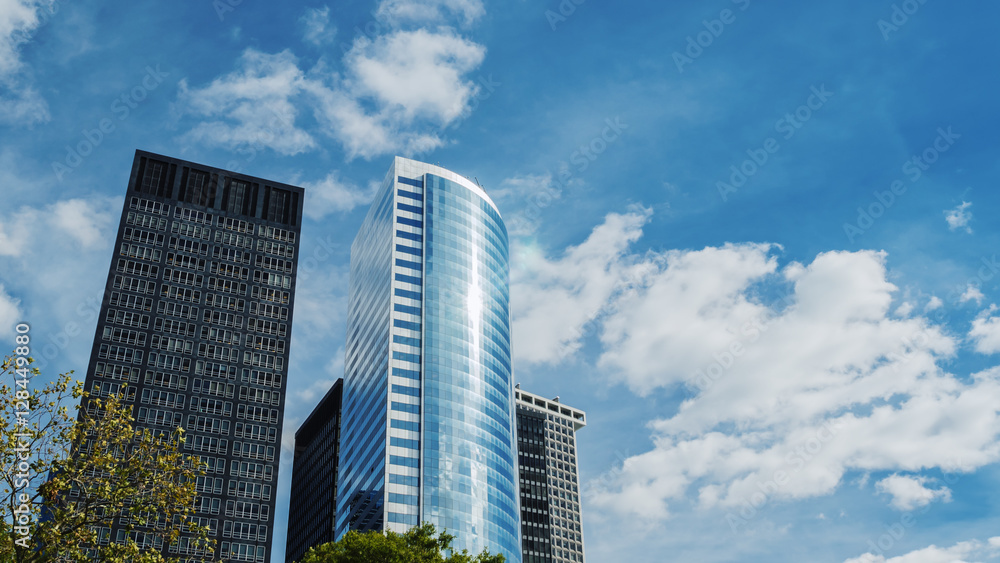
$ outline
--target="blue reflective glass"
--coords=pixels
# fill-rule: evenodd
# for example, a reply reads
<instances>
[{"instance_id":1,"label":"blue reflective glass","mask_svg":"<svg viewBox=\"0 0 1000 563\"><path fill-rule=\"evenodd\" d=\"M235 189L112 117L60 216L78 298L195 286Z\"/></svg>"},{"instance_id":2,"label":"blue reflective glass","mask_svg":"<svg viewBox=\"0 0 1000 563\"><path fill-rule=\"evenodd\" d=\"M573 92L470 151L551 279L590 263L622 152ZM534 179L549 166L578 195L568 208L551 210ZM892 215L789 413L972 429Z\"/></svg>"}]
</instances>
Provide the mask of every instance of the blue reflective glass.
<instances>
[{"instance_id":1,"label":"blue reflective glass","mask_svg":"<svg viewBox=\"0 0 1000 563\"><path fill-rule=\"evenodd\" d=\"M415 526L419 524L419 517L416 515L399 514L399 513L390 512L388 515L388 521L390 522L399 523L411 526Z\"/></svg>"},{"instance_id":2,"label":"blue reflective glass","mask_svg":"<svg viewBox=\"0 0 1000 563\"><path fill-rule=\"evenodd\" d=\"M418 242L422 242L423 238L422 234L408 232L397 230L395 235L400 238L417 241Z\"/></svg>"},{"instance_id":3,"label":"blue reflective glass","mask_svg":"<svg viewBox=\"0 0 1000 563\"><path fill-rule=\"evenodd\" d=\"M396 288L393 293L398 296L416 300L420 300L422 296L420 292L418 292Z\"/></svg>"},{"instance_id":4,"label":"blue reflective glass","mask_svg":"<svg viewBox=\"0 0 1000 563\"><path fill-rule=\"evenodd\" d=\"M466 187L430 174L425 176L424 326L423 341L423 432L422 501L423 519L456 535L456 546L475 553L486 547L515 563L521 561L518 498L509 343L508 243L505 227L490 203Z\"/></svg>"},{"instance_id":5,"label":"blue reflective glass","mask_svg":"<svg viewBox=\"0 0 1000 563\"><path fill-rule=\"evenodd\" d=\"M401 176L397 177L399 183L410 185L417 187L422 187L423 185L422 181L418 179L414 179L408 178Z\"/></svg>"},{"instance_id":6,"label":"blue reflective glass","mask_svg":"<svg viewBox=\"0 0 1000 563\"><path fill-rule=\"evenodd\" d=\"M406 430L419 432L420 426L419 422L408 421L396 419L391 419L391 427Z\"/></svg>"},{"instance_id":7,"label":"blue reflective glass","mask_svg":"<svg viewBox=\"0 0 1000 563\"><path fill-rule=\"evenodd\" d=\"M422 202L423 198L421 194L402 189L398 189L397 193L399 196L420 201Z\"/></svg>"},{"instance_id":8,"label":"blue reflective glass","mask_svg":"<svg viewBox=\"0 0 1000 563\"><path fill-rule=\"evenodd\" d=\"M400 244L396 244L396 251L411 254L417 256L422 256L422 250L419 248L412 247Z\"/></svg>"},{"instance_id":9,"label":"blue reflective glass","mask_svg":"<svg viewBox=\"0 0 1000 563\"><path fill-rule=\"evenodd\" d=\"M414 468L419 467L419 458L414 458L391 455L390 458L390 464L395 465Z\"/></svg>"},{"instance_id":10,"label":"blue reflective glass","mask_svg":"<svg viewBox=\"0 0 1000 563\"><path fill-rule=\"evenodd\" d=\"M401 368L397 368L393 367L392 370L393 375L412 379L416 380L420 380L420 375L419 371L413 370L408 370Z\"/></svg>"},{"instance_id":11,"label":"blue reflective glass","mask_svg":"<svg viewBox=\"0 0 1000 563\"><path fill-rule=\"evenodd\" d=\"M418 354L412 354L395 351L393 353L393 359L395 359L413 363L418 364L421 362L420 355Z\"/></svg>"},{"instance_id":12,"label":"blue reflective glass","mask_svg":"<svg viewBox=\"0 0 1000 563\"><path fill-rule=\"evenodd\" d=\"M423 214L423 208L418 206L414 206L412 205L399 202L397 205L397 209L417 214Z\"/></svg>"},{"instance_id":13,"label":"blue reflective glass","mask_svg":"<svg viewBox=\"0 0 1000 563\"><path fill-rule=\"evenodd\" d=\"M393 401L391 404L391 410L395 411L415 414L419 414L419 405L407 404Z\"/></svg>"},{"instance_id":14,"label":"blue reflective glass","mask_svg":"<svg viewBox=\"0 0 1000 563\"><path fill-rule=\"evenodd\" d=\"M419 348L420 344L420 339L418 338L402 336L403 335L393 335L393 342L415 347Z\"/></svg>"},{"instance_id":15,"label":"blue reflective glass","mask_svg":"<svg viewBox=\"0 0 1000 563\"><path fill-rule=\"evenodd\" d=\"M402 267L417 271L422 271L422 264L418 262L411 261L400 259L396 259L395 262L396 265Z\"/></svg>"},{"instance_id":16,"label":"blue reflective glass","mask_svg":"<svg viewBox=\"0 0 1000 563\"><path fill-rule=\"evenodd\" d=\"M400 304L394 304L394 310L400 312L416 315L420 315L420 307L408 306Z\"/></svg>"},{"instance_id":17,"label":"blue reflective glass","mask_svg":"<svg viewBox=\"0 0 1000 563\"><path fill-rule=\"evenodd\" d=\"M393 484L398 484L415 487L419 485L418 477L414 476L406 476L395 474L390 474L389 482Z\"/></svg>"},{"instance_id":18,"label":"blue reflective glass","mask_svg":"<svg viewBox=\"0 0 1000 563\"><path fill-rule=\"evenodd\" d=\"M419 450L419 441L411 439L406 439L394 436L390 438L390 445L404 448L408 449Z\"/></svg>"},{"instance_id":19,"label":"blue reflective glass","mask_svg":"<svg viewBox=\"0 0 1000 563\"><path fill-rule=\"evenodd\" d=\"M393 326L397 327L416 331L420 331L420 323L419 323L397 319L393 319Z\"/></svg>"},{"instance_id":20,"label":"blue reflective glass","mask_svg":"<svg viewBox=\"0 0 1000 563\"><path fill-rule=\"evenodd\" d=\"M389 493L389 502L391 502L408 505L415 506L418 504L417 497L412 495L406 495L395 493Z\"/></svg>"},{"instance_id":21,"label":"blue reflective glass","mask_svg":"<svg viewBox=\"0 0 1000 563\"><path fill-rule=\"evenodd\" d=\"M521 563L510 343L508 239L504 224L493 206L476 187L418 171L434 168L397 158L398 171L418 179L389 174L352 247L347 356L345 360L345 406L341 450L342 485L338 488L337 535L341 536L348 528L363 530L393 524L393 529L428 521L456 536L454 547L476 553L485 548L504 555L509 563ZM420 514L392 512L397 502L416 509ZM404 448L413 455L389 455L388 446ZM403 476L404 467L416 469L420 476ZM399 214L422 214L422 222ZM414 187L401 190L396 182ZM391 287L407 283L409 289ZM389 494L387 483L396 485Z\"/></svg>"},{"instance_id":22,"label":"blue reflective glass","mask_svg":"<svg viewBox=\"0 0 1000 563\"><path fill-rule=\"evenodd\" d=\"M422 280L420 277L410 276L398 273L396 273L394 277L395 280L416 285L422 285Z\"/></svg>"},{"instance_id":23,"label":"blue reflective glass","mask_svg":"<svg viewBox=\"0 0 1000 563\"><path fill-rule=\"evenodd\" d=\"M400 224L416 227L423 228L423 221L402 217L397 217L396 221Z\"/></svg>"},{"instance_id":24,"label":"blue reflective glass","mask_svg":"<svg viewBox=\"0 0 1000 563\"><path fill-rule=\"evenodd\" d=\"M415 387L411 387L393 384L392 387L392 392L395 393L417 397L421 396L420 395L420 389Z\"/></svg>"}]
</instances>

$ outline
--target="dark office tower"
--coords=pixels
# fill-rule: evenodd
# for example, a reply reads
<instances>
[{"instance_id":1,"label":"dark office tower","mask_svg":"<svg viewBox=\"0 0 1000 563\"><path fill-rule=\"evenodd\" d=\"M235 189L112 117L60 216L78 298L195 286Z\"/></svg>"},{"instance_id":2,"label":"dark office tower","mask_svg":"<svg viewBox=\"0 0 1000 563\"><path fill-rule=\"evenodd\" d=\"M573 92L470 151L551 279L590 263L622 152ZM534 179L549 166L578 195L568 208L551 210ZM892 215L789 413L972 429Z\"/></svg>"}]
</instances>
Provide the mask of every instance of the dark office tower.
<instances>
[{"instance_id":1,"label":"dark office tower","mask_svg":"<svg viewBox=\"0 0 1000 563\"><path fill-rule=\"evenodd\" d=\"M477 553L486 548L513 563L521 562L513 388L510 367L509 261L507 231L495 205L477 184L444 168L396 157L352 245L343 406L337 502L337 537L349 530L390 530L400 532L426 521L456 536L455 547Z\"/></svg>"},{"instance_id":2,"label":"dark office tower","mask_svg":"<svg viewBox=\"0 0 1000 563\"><path fill-rule=\"evenodd\" d=\"M517 426L519 461L523 554L523 563L553 563L584 562L575 432L586 425L585 413L560 403L558 398L550 400L522 391L519 387L515 392L517 408Z\"/></svg>"},{"instance_id":3,"label":"dark office tower","mask_svg":"<svg viewBox=\"0 0 1000 563\"><path fill-rule=\"evenodd\" d=\"M137 150L133 164L85 385L94 397L120 393L121 385L128 383L126 401L133 405L137 427L161 430L182 426L186 432L185 450L207 463L207 476L198 479L198 520L209 527L217 544L216 559L262 563L270 560L282 420L303 196L303 189ZM170 556L197 556L183 540L163 549ZM110 532L111 541L122 539L129 532L117 522Z\"/></svg>"},{"instance_id":4,"label":"dark office tower","mask_svg":"<svg viewBox=\"0 0 1000 563\"><path fill-rule=\"evenodd\" d=\"M289 563L300 559L309 548L335 540L335 524L336 490L341 419L343 380L339 379L324 397L295 434L295 448L287 533L285 560Z\"/></svg>"}]
</instances>

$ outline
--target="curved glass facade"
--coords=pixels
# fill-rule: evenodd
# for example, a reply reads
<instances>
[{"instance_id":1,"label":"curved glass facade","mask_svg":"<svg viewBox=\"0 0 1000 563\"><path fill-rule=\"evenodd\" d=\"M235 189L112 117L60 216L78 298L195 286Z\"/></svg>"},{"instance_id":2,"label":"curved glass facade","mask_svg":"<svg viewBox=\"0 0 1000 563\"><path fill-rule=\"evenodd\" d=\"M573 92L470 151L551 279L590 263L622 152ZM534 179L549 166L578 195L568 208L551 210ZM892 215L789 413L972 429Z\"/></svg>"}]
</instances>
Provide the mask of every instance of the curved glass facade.
<instances>
[{"instance_id":1,"label":"curved glass facade","mask_svg":"<svg viewBox=\"0 0 1000 563\"><path fill-rule=\"evenodd\" d=\"M425 244L423 380L422 493L423 519L456 535L456 546L474 553L486 548L503 554L509 562L521 560L513 398L510 363L508 238L502 220L492 204L466 187L429 173L425 177L427 239Z\"/></svg>"},{"instance_id":2,"label":"curved glass facade","mask_svg":"<svg viewBox=\"0 0 1000 563\"><path fill-rule=\"evenodd\" d=\"M397 157L352 247L351 274L336 535L353 530L389 529L400 532L425 521L456 536L454 547L476 553L484 549L504 555L509 563L521 562L514 397L510 361L508 236L499 212L478 186L445 169Z\"/></svg>"}]
</instances>

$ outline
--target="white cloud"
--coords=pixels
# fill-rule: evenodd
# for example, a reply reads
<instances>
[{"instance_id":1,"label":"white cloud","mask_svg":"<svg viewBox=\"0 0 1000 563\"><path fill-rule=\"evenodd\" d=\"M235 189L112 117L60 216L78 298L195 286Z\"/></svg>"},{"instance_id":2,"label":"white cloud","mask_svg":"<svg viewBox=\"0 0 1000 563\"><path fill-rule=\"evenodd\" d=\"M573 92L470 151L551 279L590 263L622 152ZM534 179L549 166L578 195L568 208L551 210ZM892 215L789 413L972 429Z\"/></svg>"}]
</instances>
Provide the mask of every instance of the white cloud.
<instances>
[{"instance_id":1,"label":"white cloud","mask_svg":"<svg viewBox=\"0 0 1000 563\"><path fill-rule=\"evenodd\" d=\"M302 424L314 410L321 398L325 396L339 378L343 377L344 369L344 348L340 347L325 365L325 371L331 377L311 377L308 383L289 385L289 389L298 388L298 391L290 392L287 399L281 444L283 452L293 453L295 448L295 435Z\"/></svg>"},{"instance_id":2,"label":"white cloud","mask_svg":"<svg viewBox=\"0 0 1000 563\"><path fill-rule=\"evenodd\" d=\"M896 318L890 313L896 287L888 281L884 252L823 252L809 263L780 266L770 244L736 244L692 250L634 254L627 247L640 237L646 214L612 215L587 240L558 259L547 259L532 247L514 248L513 269L515 352L521 362L557 362L560 350L573 350L591 327L604 348L597 366L639 394L687 386L692 397L651 423L653 449L625 460L613 484L591 487L595 507L653 521L669 516L671 503L695 500L701 507L736 511L749 500L799 499L831 494L849 471L920 471L935 468L966 472L1000 460L1000 416L994 406L1000 399L1000 367L964 379L945 372L938 363L953 356L957 342L923 316ZM760 296L786 294L767 303Z\"/></svg>"},{"instance_id":3,"label":"white cloud","mask_svg":"<svg viewBox=\"0 0 1000 563\"><path fill-rule=\"evenodd\" d=\"M28 207L22 207L9 217L0 217L0 256L21 256L30 240L31 229L38 215L36 210Z\"/></svg>"},{"instance_id":4,"label":"white cloud","mask_svg":"<svg viewBox=\"0 0 1000 563\"><path fill-rule=\"evenodd\" d=\"M38 367L44 371L49 368L67 370L86 364L105 280L104 275L93 276L95 269L105 272L111 259L111 249L118 223L116 219L122 207L122 197L95 196L56 201L43 207L22 207L0 214L0 281L6 293L23 299L20 309L39 337L34 348ZM8 315L12 314L9 299L0 299L7 302L0 307ZM0 322L7 322L5 314L0 311Z\"/></svg>"},{"instance_id":5,"label":"white cloud","mask_svg":"<svg viewBox=\"0 0 1000 563\"><path fill-rule=\"evenodd\" d=\"M52 0L7 0L0 3L0 122L15 125L28 125L48 121L50 117L47 104L34 88L29 73L20 57L21 47L28 42L47 17L53 13L58 5Z\"/></svg>"},{"instance_id":6,"label":"white cloud","mask_svg":"<svg viewBox=\"0 0 1000 563\"><path fill-rule=\"evenodd\" d=\"M377 18L391 24L380 28L384 33L357 37L343 56L343 71L335 72L324 57L307 72L289 50L270 55L251 48L244 51L235 70L202 87L192 87L182 79L175 111L179 117L192 116L203 120L181 137L183 141L230 148L270 149L290 156L318 148L313 129L340 142L349 158L371 158L387 153L414 155L430 151L447 143L440 132L469 114L481 88L467 76L482 64L487 49L459 34L445 23L457 17L469 25L485 12L481 0L385 0L376 9ZM301 19L304 40L318 45L331 39L329 6L309 9ZM297 124L299 108L311 112L314 121ZM402 23L436 24L432 28L402 29Z\"/></svg>"},{"instance_id":7,"label":"white cloud","mask_svg":"<svg viewBox=\"0 0 1000 563\"><path fill-rule=\"evenodd\" d=\"M376 13L376 18L395 26L406 24L442 24L448 22L453 16L461 19L462 24L467 26L472 24L486 13L482 0L383 0L379 3Z\"/></svg>"},{"instance_id":8,"label":"white cloud","mask_svg":"<svg viewBox=\"0 0 1000 563\"><path fill-rule=\"evenodd\" d=\"M365 190L341 179L338 172L334 171L328 174L324 179L314 182L299 182L306 191L306 201L304 207L304 214L313 219L318 220L332 213L349 211L360 205L370 202L374 193L372 188L377 187L377 183Z\"/></svg>"},{"instance_id":9,"label":"white cloud","mask_svg":"<svg viewBox=\"0 0 1000 563\"><path fill-rule=\"evenodd\" d=\"M295 435L299 427L304 419L297 417L289 417L285 416L284 421L281 442L281 449L286 461L289 455L293 455L295 448ZM283 460L282 465L289 463Z\"/></svg>"},{"instance_id":10,"label":"white cloud","mask_svg":"<svg viewBox=\"0 0 1000 563\"><path fill-rule=\"evenodd\" d=\"M976 351L985 354L992 354L1000 352L1000 316L991 316L998 308L994 305L981 313L977 318L973 320L972 327L968 335L973 342Z\"/></svg>"},{"instance_id":11,"label":"white cloud","mask_svg":"<svg viewBox=\"0 0 1000 563\"><path fill-rule=\"evenodd\" d=\"M504 179L498 188L489 189L489 194L494 201L506 201L525 200L542 193L546 193L555 198L562 194L553 185L551 172L543 174L532 174L516 176Z\"/></svg>"},{"instance_id":12,"label":"white cloud","mask_svg":"<svg viewBox=\"0 0 1000 563\"><path fill-rule=\"evenodd\" d=\"M8 0L0 4L0 76L6 77L18 71L23 64L19 56L20 46L30 39L31 35L40 23L39 13L40 3L32 0Z\"/></svg>"},{"instance_id":13,"label":"white cloud","mask_svg":"<svg viewBox=\"0 0 1000 563\"><path fill-rule=\"evenodd\" d=\"M972 205L971 202L963 202L958 207L944 212L945 218L949 226L949 229L953 231L962 228L971 235L972 230L968 225L972 218L972 213L966 210Z\"/></svg>"},{"instance_id":14,"label":"white cloud","mask_svg":"<svg viewBox=\"0 0 1000 563\"><path fill-rule=\"evenodd\" d=\"M42 208L24 206L6 216L0 216L0 256L18 257L25 258L50 254L53 247L70 252L103 250L113 241L122 202L120 197L99 197L79 198L58 201ZM66 244L67 239L76 243L72 245Z\"/></svg>"},{"instance_id":15,"label":"white cloud","mask_svg":"<svg viewBox=\"0 0 1000 563\"><path fill-rule=\"evenodd\" d=\"M436 31L418 30L414 31L396 31L373 40L363 37L357 39L345 58L346 76L331 88L318 80L310 84L310 91L317 99L316 117L345 148L349 156L369 158L389 152L415 154L429 151L442 145L445 141L432 131L443 129L465 115L479 88L464 76L479 66L485 54L483 47L445 30Z\"/></svg>"},{"instance_id":16,"label":"white cloud","mask_svg":"<svg viewBox=\"0 0 1000 563\"><path fill-rule=\"evenodd\" d=\"M974 301L979 305L985 297L979 288L973 284L969 284L965 292L960 296L959 303L965 303L970 301Z\"/></svg>"},{"instance_id":17,"label":"white cloud","mask_svg":"<svg viewBox=\"0 0 1000 563\"><path fill-rule=\"evenodd\" d=\"M301 406L303 411L309 413L321 397L326 394L336 381L344 376L344 348L341 346L325 365L325 370L330 377L314 379L311 385L300 389L293 394L294 400Z\"/></svg>"},{"instance_id":18,"label":"white cloud","mask_svg":"<svg viewBox=\"0 0 1000 563\"><path fill-rule=\"evenodd\" d=\"M314 136L302 127L313 127L341 143L350 158L370 158L386 153L417 154L430 151L446 143L440 132L470 113L480 86L466 76L480 66L485 56L485 47L462 37L447 26L434 29L390 30L380 36L356 38L343 59L343 72L333 72L323 59L307 72L300 68L297 60L288 50L272 55L247 48L234 71L199 89L182 80L175 110L179 117L189 115L204 119L183 136L183 140L231 148L269 148L287 156L318 148ZM307 37L313 37L323 23L323 9L307 13ZM299 108L311 111L316 124L296 125Z\"/></svg>"},{"instance_id":19,"label":"white cloud","mask_svg":"<svg viewBox=\"0 0 1000 563\"><path fill-rule=\"evenodd\" d=\"M463 75L479 66L485 55L485 48L447 31L416 30L395 32L372 41L362 38L356 42L344 60L351 70L354 92L361 97L369 96L377 101L379 105L399 114L400 119L407 123L420 116L444 126L458 118L466 111L467 103L477 91L475 83L463 79Z\"/></svg>"},{"instance_id":20,"label":"white cloud","mask_svg":"<svg viewBox=\"0 0 1000 563\"><path fill-rule=\"evenodd\" d=\"M991 538L986 545L978 541L961 542L949 548L940 548L934 545L899 556L886 559L885 555L868 553L859 557L846 560L843 563L966 563L974 560L981 563L986 560L994 560L997 555L997 547L1000 543L1000 538Z\"/></svg>"},{"instance_id":21,"label":"white cloud","mask_svg":"<svg viewBox=\"0 0 1000 563\"><path fill-rule=\"evenodd\" d=\"M17 323L23 321L22 312L20 308L20 299L17 299L8 294L3 284L0 284L0 338L10 338L14 336L15 332L14 328Z\"/></svg>"},{"instance_id":22,"label":"white cloud","mask_svg":"<svg viewBox=\"0 0 1000 563\"><path fill-rule=\"evenodd\" d=\"M491 188L487 190L493 200L499 203L504 202L503 208L515 210L505 212L505 222L509 233L512 237L529 235L536 230L543 211L561 197L562 191L556 184L551 173L544 174L516 176L503 180L498 188Z\"/></svg>"},{"instance_id":23,"label":"white cloud","mask_svg":"<svg viewBox=\"0 0 1000 563\"><path fill-rule=\"evenodd\" d=\"M436 134L418 130L407 129L404 124L395 122L387 116L366 111L360 102L345 91L328 88L315 82L311 91L317 97L317 107L315 114L318 120L327 127L327 132L341 143L350 158L360 157L369 158L388 153L395 152L406 155L414 155L430 151L443 145L445 141Z\"/></svg>"},{"instance_id":24,"label":"white cloud","mask_svg":"<svg viewBox=\"0 0 1000 563\"><path fill-rule=\"evenodd\" d=\"M0 89L0 122L10 125L20 125L31 126L38 123L43 123L50 120L48 105L38 92L32 86L24 85L17 85L11 88L9 92L5 92Z\"/></svg>"},{"instance_id":25,"label":"white cloud","mask_svg":"<svg viewBox=\"0 0 1000 563\"><path fill-rule=\"evenodd\" d=\"M545 257L540 248L515 242L512 252L511 291L513 350L516 360L531 363L555 363L578 349L587 333L596 327L595 321L608 312L603 308L613 294L627 290L641 280L643 272L650 266L637 262L633 264L623 260L629 244L641 237L641 229L651 215L647 210L623 214L612 214L580 245L567 249L562 257L552 260Z\"/></svg>"},{"instance_id":26,"label":"white cloud","mask_svg":"<svg viewBox=\"0 0 1000 563\"><path fill-rule=\"evenodd\" d=\"M916 508L925 506L936 500L951 502L951 490L944 486L938 489L931 489L925 486L930 481L927 477L915 476L907 476L894 474L877 482L875 486L878 491L892 496L891 505L895 508L902 511L911 511Z\"/></svg>"},{"instance_id":27,"label":"white cloud","mask_svg":"<svg viewBox=\"0 0 1000 563\"><path fill-rule=\"evenodd\" d=\"M292 155L313 149L317 146L312 136L294 124L298 113L296 102L304 87L305 80L294 56L288 50L271 55L250 48L242 54L236 71L216 79L203 88L190 88L185 80L181 80L176 112L208 118L184 135L184 140L234 149L244 147L256 148L267 147L281 154Z\"/></svg>"},{"instance_id":28,"label":"white cloud","mask_svg":"<svg viewBox=\"0 0 1000 563\"><path fill-rule=\"evenodd\" d=\"M329 6L324 5L320 8L308 8L300 20L303 30L303 39L308 42L318 46L331 41L336 34L336 29L330 27L330 13Z\"/></svg>"},{"instance_id":29,"label":"white cloud","mask_svg":"<svg viewBox=\"0 0 1000 563\"><path fill-rule=\"evenodd\" d=\"M932 296L928 301L926 305L924 310L927 312L935 310L940 308L944 306L943 300L936 296Z\"/></svg>"},{"instance_id":30,"label":"white cloud","mask_svg":"<svg viewBox=\"0 0 1000 563\"><path fill-rule=\"evenodd\" d=\"M330 262L333 258L328 249L322 253L313 253L314 263L308 269L300 265L300 274L296 282L295 313L295 321L296 329L293 334L292 350L307 350L311 352L325 353L321 345L325 345L328 335L334 334L346 324L346 307L349 279L349 267Z\"/></svg>"},{"instance_id":31,"label":"white cloud","mask_svg":"<svg viewBox=\"0 0 1000 563\"><path fill-rule=\"evenodd\" d=\"M96 198L87 200L77 198L55 202L42 210L25 206L12 213L7 217L0 217L0 256L22 257L33 243L45 242L45 234L63 232L85 249L92 249L104 246L108 241L108 235L114 229L113 220L116 216L116 206L120 206L120 198ZM59 238L60 245L65 246ZM46 225L52 229L46 230Z\"/></svg>"},{"instance_id":32,"label":"white cloud","mask_svg":"<svg viewBox=\"0 0 1000 563\"><path fill-rule=\"evenodd\" d=\"M910 315L914 309L914 305L909 302L905 302L900 305L896 309L894 314L898 317L906 317Z\"/></svg>"},{"instance_id":33,"label":"white cloud","mask_svg":"<svg viewBox=\"0 0 1000 563\"><path fill-rule=\"evenodd\" d=\"M104 235L112 226L113 219L117 218L112 210L103 205L97 205L93 202L81 199L72 199L57 202L51 206L50 214L52 226L65 232L78 242L85 248L92 248L100 246L104 241Z\"/></svg>"}]
</instances>

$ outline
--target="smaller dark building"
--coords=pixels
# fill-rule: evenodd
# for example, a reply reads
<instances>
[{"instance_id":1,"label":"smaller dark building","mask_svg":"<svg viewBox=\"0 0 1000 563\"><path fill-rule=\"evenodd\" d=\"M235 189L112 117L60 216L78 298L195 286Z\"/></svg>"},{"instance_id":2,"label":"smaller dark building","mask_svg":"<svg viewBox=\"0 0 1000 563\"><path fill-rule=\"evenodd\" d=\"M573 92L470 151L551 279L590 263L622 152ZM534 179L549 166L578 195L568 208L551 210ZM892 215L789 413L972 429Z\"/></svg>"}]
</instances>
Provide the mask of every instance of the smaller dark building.
<instances>
[{"instance_id":1,"label":"smaller dark building","mask_svg":"<svg viewBox=\"0 0 1000 563\"><path fill-rule=\"evenodd\" d=\"M584 555L575 432L587 425L584 411L560 403L559 398L549 399L523 391L518 384L515 391L518 444L523 563L585 563Z\"/></svg>"},{"instance_id":2,"label":"smaller dark building","mask_svg":"<svg viewBox=\"0 0 1000 563\"><path fill-rule=\"evenodd\" d=\"M343 379L338 379L295 434L295 446L286 545L286 563L291 563L301 558L309 548L335 540L334 534L338 464L343 386Z\"/></svg>"}]
</instances>

